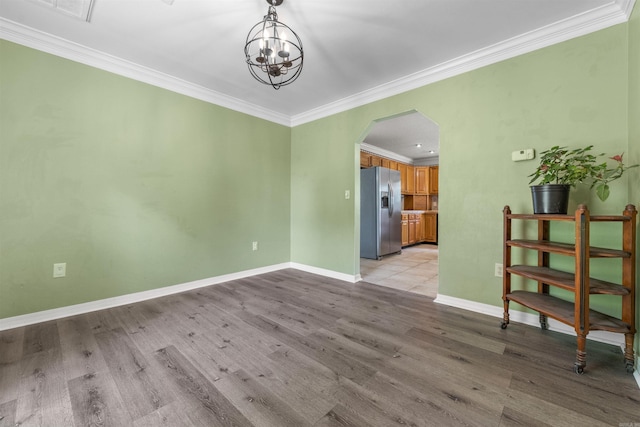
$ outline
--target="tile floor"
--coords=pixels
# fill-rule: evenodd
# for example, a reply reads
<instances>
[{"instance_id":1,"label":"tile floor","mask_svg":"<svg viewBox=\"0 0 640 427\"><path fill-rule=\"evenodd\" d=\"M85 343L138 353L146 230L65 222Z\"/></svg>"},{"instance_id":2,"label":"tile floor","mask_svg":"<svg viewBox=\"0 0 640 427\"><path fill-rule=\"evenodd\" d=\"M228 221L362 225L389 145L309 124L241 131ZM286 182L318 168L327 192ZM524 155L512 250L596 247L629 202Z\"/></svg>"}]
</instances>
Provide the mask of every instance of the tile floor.
<instances>
[{"instance_id":1,"label":"tile floor","mask_svg":"<svg viewBox=\"0 0 640 427\"><path fill-rule=\"evenodd\" d=\"M438 289L438 246L429 244L421 244L402 249L402 253L383 257L382 260L360 259L360 271L363 281L375 284L408 291L436 298Z\"/></svg>"}]
</instances>

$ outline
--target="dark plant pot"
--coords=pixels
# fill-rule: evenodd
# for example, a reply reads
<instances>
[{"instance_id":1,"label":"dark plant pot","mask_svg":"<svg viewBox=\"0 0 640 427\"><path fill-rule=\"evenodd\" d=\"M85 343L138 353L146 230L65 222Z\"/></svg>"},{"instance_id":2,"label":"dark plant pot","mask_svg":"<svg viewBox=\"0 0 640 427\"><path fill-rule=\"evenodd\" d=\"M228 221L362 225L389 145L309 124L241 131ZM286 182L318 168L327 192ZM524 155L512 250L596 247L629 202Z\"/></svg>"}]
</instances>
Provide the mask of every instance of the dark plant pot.
<instances>
[{"instance_id":1,"label":"dark plant pot","mask_svg":"<svg viewBox=\"0 0 640 427\"><path fill-rule=\"evenodd\" d=\"M543 185L531 186L534 214L567 214L570 188L570 185L558 184L547 184Z\"/></svg>"}]
</instances>

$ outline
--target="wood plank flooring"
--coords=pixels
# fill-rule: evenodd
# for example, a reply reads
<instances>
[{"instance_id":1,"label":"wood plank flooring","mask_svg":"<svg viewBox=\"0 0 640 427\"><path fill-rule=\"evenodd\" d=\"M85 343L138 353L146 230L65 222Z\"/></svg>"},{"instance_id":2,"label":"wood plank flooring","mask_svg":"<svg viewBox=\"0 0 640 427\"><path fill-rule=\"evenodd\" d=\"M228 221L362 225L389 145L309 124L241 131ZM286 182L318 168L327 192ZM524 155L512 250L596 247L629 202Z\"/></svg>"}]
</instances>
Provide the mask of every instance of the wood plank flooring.
<instances>
[{"instance_id":1,"label":"wood plank flooring","mask_svg":"<svg viewBox=\"0 0 640 427\"><path fill-rule=\"evenodd\" d=\"M632 376L626 373L620 348L589 341L586 373L578 376L572 372L575 350L575 338L518 324L501 329L499 319L435 304L431 298L367 283L350 284L294 270L284 270L136 304L0 332L0 427L20 425L47 426L300 426L557 426L640 425L640 392Z\"/></svg>"}]
</instances>

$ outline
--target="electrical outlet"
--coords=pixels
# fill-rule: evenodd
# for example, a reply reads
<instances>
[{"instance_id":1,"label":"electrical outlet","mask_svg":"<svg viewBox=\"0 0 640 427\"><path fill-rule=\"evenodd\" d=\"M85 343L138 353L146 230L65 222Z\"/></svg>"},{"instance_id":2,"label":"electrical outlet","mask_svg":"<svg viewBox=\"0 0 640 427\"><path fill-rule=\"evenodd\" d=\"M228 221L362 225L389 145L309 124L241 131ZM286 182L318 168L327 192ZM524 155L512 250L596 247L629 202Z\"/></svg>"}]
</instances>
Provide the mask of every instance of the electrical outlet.
<instances>
[{"instance_id":1,"label":"electrical outlet","mask_svg":"<svg viewBox=\"0 0 640 427\"><path fill-rule=\"evenodd\" d=\"M258 249L258 242L256 241L255 240L252 244L252 249L253 251L257 251Z\"/></svg>"},{"instance_id":2,"label":"electrical outlet","mask_svg":"<svg viewBox=\"0 0 640 427\"><path fill-rule=\"evenodd\" d=\"M503 277L503 264L501 263L496 263L495 265L495 269L494 273L496 277Z\"/></svg>"},{"instance_id":3,"label":"electrical outlet","mask_svg":"<svg viewBox=\"0 0 640 427\"><path fill-rule=\"evenodd\" d=\"M55 263L53 266L53 278L58 278L65 277L66 275L66 263Z\"/></svg>"}]
</instances>

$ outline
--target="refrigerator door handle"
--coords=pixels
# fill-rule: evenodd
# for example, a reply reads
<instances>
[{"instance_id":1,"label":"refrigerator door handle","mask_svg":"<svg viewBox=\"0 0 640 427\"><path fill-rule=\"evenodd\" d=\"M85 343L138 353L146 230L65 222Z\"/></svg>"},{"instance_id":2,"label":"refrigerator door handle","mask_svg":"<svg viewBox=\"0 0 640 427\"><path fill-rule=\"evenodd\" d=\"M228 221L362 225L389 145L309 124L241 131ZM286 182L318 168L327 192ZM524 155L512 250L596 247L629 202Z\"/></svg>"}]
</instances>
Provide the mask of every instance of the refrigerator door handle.
<instances>
[{"instance_id":1,"label":"refrigerator door handle","mask_svg":"<svg viewBox=\"0 0 640 427\"><path fill-rule=\"evenodd\" d=\"M394 199L393 194L393 189L391 183L388 183L389 197L390 200L388 212L389 217L392 217L394 206L393 208L394 202L393 204Z\"/></svg>"}]
</instances>

